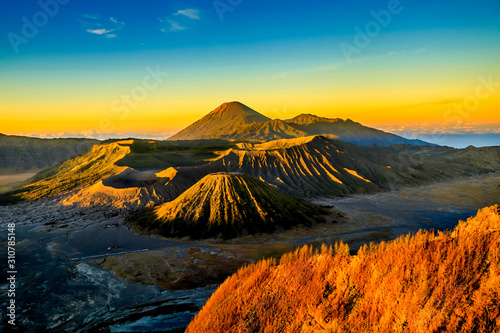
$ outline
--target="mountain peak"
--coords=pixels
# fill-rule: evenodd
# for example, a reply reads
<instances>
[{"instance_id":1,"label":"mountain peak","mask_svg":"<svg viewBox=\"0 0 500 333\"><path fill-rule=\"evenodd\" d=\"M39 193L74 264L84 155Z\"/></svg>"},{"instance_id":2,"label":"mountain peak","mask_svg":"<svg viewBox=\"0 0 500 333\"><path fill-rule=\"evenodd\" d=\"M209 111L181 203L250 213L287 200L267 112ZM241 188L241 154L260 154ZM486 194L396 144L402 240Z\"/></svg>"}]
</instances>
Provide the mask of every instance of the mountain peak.
<instances>
[{"instance_id":1,"label":"mountain peak","mask_svg":"<svg viewBox=\"0 0 500 333\"><path fill-rule=\"evenodd\" d=\"M226 102L222 104L218 107L209 113L209 115L216 115L218 114L226 116L250 115L258 115L262 116L258 112L243 104L237 101L233 101L231 102Z\"/></svg>"},{"instance_id":2,"label":"mountain peak","mask_svg":"<svg viewBox=\"0 0 500 333\"><path fill-rule=\"evenodd\" d=\"M238 101L232 101L228 102L225 102L220 105L217 109L223 107L228 107L230 108L232 107L247 108L251 109L250 108L244 104Z\"/></svg>"},{"instance_id":3,"label":"mountain peak","mask_svg":"<svg viewBox=\"0 0 500 333\"><path fill-rule=\"evenodd\" d=\"M232 102L225 102L202 118L180 132L168 139L171 140L187 140L210 139L215 139L219 138L224 134L239 126L270 121L271 119L261 114L247 106L239 102L234 101Z\"/></svg>"},{"instance_id":4,"label":"mountain peak","mask_svg":"<svg viewBox=\"0 0 500 333\"><path fill-rule=\"evenodd\" d=\"M306 125L321 122L330 123L332 122L343 121L339 118L329 118L321 117L311 114L301 114L293 118L286 120L285 121L289 123L292 123L300 125Z\"/></svg>"}]
</instances>

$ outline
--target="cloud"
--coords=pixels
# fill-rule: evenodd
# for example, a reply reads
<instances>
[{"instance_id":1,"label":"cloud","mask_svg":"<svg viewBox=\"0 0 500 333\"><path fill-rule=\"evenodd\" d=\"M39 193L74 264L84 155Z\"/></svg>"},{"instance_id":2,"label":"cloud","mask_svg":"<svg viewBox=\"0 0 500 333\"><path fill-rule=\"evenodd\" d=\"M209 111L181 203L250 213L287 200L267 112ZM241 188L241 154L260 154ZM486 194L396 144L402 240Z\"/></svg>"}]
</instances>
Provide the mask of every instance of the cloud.
<instances>
[{"instance_id":1,"label":"cloud","mask_svg":"<svg viewBox=\"0 0 500 333\"><path fill-rule=\"evenodd\" d=\"M184 30L187 28L182 26L177 22L172 20L167 20L167 23L170 25L169 30L172 31L177 31Z\"/></svg>"},{"instance_id":2,"label":"cloud","mask_svg":"<svg viewBox=\"0 0 500 333\"><path fill-rule=\"evenodd\" d=\"M431 143L458 148L464 148L470 145L478 147L491 146L498 145L500 138L499 124L486 124L480 125L469 124L462 126L453 127L447 126L443 126L439 124L429 124L421 126L409 125L404 126L380 127L377 128L411 139L420 139Z\"/></svg>"},{"instance_id":3,"label":"cloud","mask_svg":"<svg viewBox=\"0 0 500 333\"><path fill-rule=\"evenodd\" d=\"M496 123L488 124L465 123L457 126L451 126L448 124L432 123L434 124L421 124L417 125L413 124L386 126L378 126L378 128L397 134L409 136L412 135L422 135L443 134L452 135L475 134L479 135L482 134L500 134L500 124Z\"/></svg>"},{"instance_id":4,"label":"cloud","mask_svg":"<svg viewBox=\"0 0 500 333\"><path fill-rule=\"evenodd\" d=\"M170 31L170 32L186 30L187 28L181 25L176 21L169 19L159 19L159 20L162 24L164 26L159 29L163 32L165 32Z\"/></svg>"},{"instance_id":5,"label":"cloud","mask_svg":"<svg viewBox=\"0 0 500 333\"><path fill-rule=\"evenodd\" d=\"M87 29L86 31L90 33L100 35L107 34L113 31L114 30L98 29Z\"/></svg>"},{"instance_id":6,"label":"cloud","mask_svg":"<svg viewBox=\"0 0 500 333\"><path fill-rule=\"evenodd\" d=\"M79 135L86 137L93 137L97 135L97 131L93 129L89 129L91 130L85 130L81 131Z\"/></svg>"},{"instance_id":7,"label":"cloud","mask_svg":"<svg viewBox=\"0 0 500 333\"><path fill-rule=\"evenodd\" d=\"M82 13L84 14L80 14L80 16L87 19L96 20L102 19L102 16L98 15L92 15L86 14Z\"/></svg>"},{"instance_id":8,"label":"cloud","mask_svg":"<svg viewBox=\"0 0 500 333\"><path fill-rule=\"evenodd\" d=\"M154 132L150 133L138 132L124 132L106 133L102 133L94 129L87 129L89 130L84 130L79 133L71 133L63 132L55 134L53 133L39 133L35 134L27 133L20 133L16 135L32 137L43 138L85 138L103 140L111 138L122 139L129 138L144 139L161 140L165 140L175 134L177 132Z\"/></svg>"},{"instance_id":9,"label":"cloud","mask_svg":"<svg viewBox=\"0 0 500 333\"><path fill-rule=\"evenodd\" d=\"M102 35L107 38L113 38L117 37L117 33L111 34L111 32L115 32L121 30L125 27L125 23L120 21L114 17L104 18L102 16L98 15L80 14L81 19L76 20L85 28L86 32L97 35Z\"/></svg>"},{"instance_id":10,"label":"cloud","mask_svg":"<svg viewBox=\"0 0 500 333\"><path fill-rule=\"evenodd\" d=\"M182 15L194 20L198 20L200 19L199 12L198 10L192 9L186 9L184 10L180 10L173 15L175 16Z\"/></svg>"},{"instance_id":11,"label":"cloud","mask_svg":"<svg viewBox=\"0 0 500 333\"><path fill-rule=\"evenodd\" d=\"M178 11L163 18L159 18L161 25L160 30L163 32L173 32L178 31L187 30L189 26L193 24L192 20L200 20L200 14L198 10L192 9L184 9Z\"/></svg>"}]
</instances>

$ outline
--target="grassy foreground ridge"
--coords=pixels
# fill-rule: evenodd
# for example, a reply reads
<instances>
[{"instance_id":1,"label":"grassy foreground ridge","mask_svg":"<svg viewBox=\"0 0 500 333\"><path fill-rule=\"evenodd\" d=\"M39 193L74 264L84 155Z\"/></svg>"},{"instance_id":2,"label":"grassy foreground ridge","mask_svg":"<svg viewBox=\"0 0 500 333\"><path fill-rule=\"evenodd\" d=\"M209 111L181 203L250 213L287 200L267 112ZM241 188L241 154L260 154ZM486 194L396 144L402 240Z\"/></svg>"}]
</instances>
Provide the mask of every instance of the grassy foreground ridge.
<instances>
[{"instance_id":1,"label":"grassy foreground ridge","mask_svg":"<svg viewBox=\"0 0 500 333\"><path fill-rule=\"evenodd\" d=\"M420 231L416 234L403 236L393 241L367 245L361 248L356 255L350 255L348 245L341 243L332 248L323 247L317 250L307 246L285 255L278 261L269 259L242 268L222 284L191 323L186 332L438 332L498 332L500 328L500 226L499 205L481 209L476 216L460 222L453 231L444 232Z\"/></svg>"}]
</instances>

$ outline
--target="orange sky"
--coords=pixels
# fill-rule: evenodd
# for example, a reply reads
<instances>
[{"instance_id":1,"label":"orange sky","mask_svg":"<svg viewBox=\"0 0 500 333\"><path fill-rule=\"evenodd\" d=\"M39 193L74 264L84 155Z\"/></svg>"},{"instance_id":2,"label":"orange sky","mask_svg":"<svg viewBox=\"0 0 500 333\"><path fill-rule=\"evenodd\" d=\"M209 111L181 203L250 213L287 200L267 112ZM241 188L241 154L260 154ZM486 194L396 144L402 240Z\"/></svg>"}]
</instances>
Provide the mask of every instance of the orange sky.
<instances>
[{"instance_id":1,"label":"orange sky","mask_svg":"<svg viewBox=\"0 0 500 333\"><path fill-rule=\"evenodd\" d=\"M256 68L219 66L209 67L189 67L171 72L159 82L151 81L150 70L156 68L165 71L172 69L167 60L156 65L133 65L129 68L122 64L111 72L104 70L64 70L74 67L72 60L66 64L49 58L43 66L54 69L40 71L20 66L7 67L0 79L0 134L56 134L63 133L79 134L97 133L101 135L126 133L152 133L167 136L189 125L224 102L239 101L271 118L287 119L302 113L310 113L326 117L348 118L372 127L407 126L447 127L448 131L459 130L465 124L500 124L500 65L494 51L476 59L479 48L452 55L441 49L419 50L369 56L349 64L342 59L317 59L310 64L295 62L278 69L276 65L264 63ZM156 63L142 54L140 63ZM105 59L108 63L98 65L112 67L112 59Z\"/></svg>"},{"instance_id":2,"label":"orange sky","mask_svg":"<svg viewBox=\"0 0 500 333\"><path fill-rule=\"evenodd\" d=\"M318 93L309 95L308 94L276 94L272 96L263 95L238 99L242 102L271 118L287 119L302 113L310 113L327 117L349 118L369 126L377 127L398 126L446 126L451 130L460 128L466 123L494 125L500 123L498 112L500 108L500 91L485 100L479 100L476 107L472 93L461 99L455 94L448 95L449 99L434 101L424 99L420 102L411 95L407 97L407 104L402 96L389 105L381 95L367 94L360 96L338 96ZM110 105L103 101L79 104L70 102L62 103L24 103L14 107L12 112L2 112L2 122L0 132L7 134L51 134L56 135L62 132L76 134L92 130L102 134L113 133L174 133L200 118L223 102L233 100L229 98L219 100L208 96L199 100L180 100L162 99L160 95L141 103L135 108L126 108L113 112ZM360 101L352 104L351 98ZM470 106L463 105L470 102Z\"/></svg>"}]
</instances>

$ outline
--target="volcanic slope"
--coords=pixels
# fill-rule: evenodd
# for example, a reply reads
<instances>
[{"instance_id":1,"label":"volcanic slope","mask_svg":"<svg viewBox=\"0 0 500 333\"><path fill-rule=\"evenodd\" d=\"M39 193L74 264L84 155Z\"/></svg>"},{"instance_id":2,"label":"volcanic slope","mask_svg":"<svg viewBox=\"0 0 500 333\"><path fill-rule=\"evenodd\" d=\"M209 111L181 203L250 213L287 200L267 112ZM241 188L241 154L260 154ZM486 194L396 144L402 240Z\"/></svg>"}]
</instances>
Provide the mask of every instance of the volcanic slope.
<instances>
[{"instance_id":1,"label":"volcanic slope","mask_svg":"<svg viewBox=\"0 0 500 333\"><path fill-rule=\"evenodd\" d=\"M368 127L349 119L345 120L338 118L330 118L320 117L310 114L302 114L291 119L284 120L285 123L299 131L307 133L307 135L316 135L333 136L339 140L360 145L370 145L374 144L384 146L399 144L422 145L429 145L429 143L419 140L410 140L394 134L386 132L373 128Z\"/></svg>"},{"instance_id":2,"label":"volcanic slope","mask_svg":"<svg viewBox=\"0 0 500 333\"><path fill-rule=\"evenodd\" d=\"M159 204L177 197L180 192L177 188L170 186L165 186L171 178L165 177L159 177L152 173L140 172L131 168L125 168L121 173L103 179L94 184L79 189L68 194L61 202L65 205L74 205L80 207L106 206L121 210L122 209L134 211L146 207L150 207L154 205Z\"/></svg>"},{"instance_id":3,"label":"volcanic slope","mask_svg":"<svg viewBox=\"0 0 500 333\"><path fill-rule=\"evenodd\" d=\"M183 165L193 160L195 164L219 155L212 153L213 149L217 150L220 146L197 147L191 152L189 147L180 147L153 141L148 142L141 140L127 140L94 146L92 151L83 156L66 161L59 168L55 167L41 172L35 176L31 183L17 190L6 193L0 196L0 204L7 204L22 200L32 200L59 195L64 195L58 198L63 204L87 207L102 205L122 209L135 210L174 199L201 178L185 177L181 175L172 180L177 173L172 167L156 174L151 171L140 172L128 165L151 165L152 170L162 165Z\"/></svg>"},{"instance_id":4,"label":"volcanic slope","mask_svg":"<svg viewBox=\"0 0 500 333\"><path fill-rule=\"evenodd\" d=\"M387 147L366 147L344 142L331 140L322 136L312 136L290 139L282 139L260 144L240 143L237 149L229 149L221 153L220 157L202 166L173 168L168 170L171 184L179 187L192 185L208 174L218 172L241 172L252 175L290 195L301 197L307 197L336 195L340 196L356 193L366 193L445 180L457 177L476 175L500 170L500 147L455 149L449 147L398 145Z\"/></svg>"},{"instance_id":5,"label":"volcanic slope","mask_svg":"<svg viewBox=\"0 0 500 333\"><path fill-rule=\"evenodd\" d=\"M303 114L289 120L270 119L250 108L238 102L230 102L221 105L209 114L173 136L168 140L187 140L210 139L241 141L266 141L280 139L295 138L314 135L321 135L361 145L370 145L374 144L385 146L396 144L428 145L428 143L418 140L410 140L387 132L364 126L359 123L348 120L324 118L308 114Z\"/></svg>"},{"instance_id":6,"label":"volcanic slope","mask_svg":"<svg viewBox=\"0 0 500 333\"><path fill-rule=\"evenodd\" d=\"M231 131L238 126L250 124L270 121L271 119L264 116L256 111L241 103L237 102L229 102L221 105L207 115L168 139L171 140L188 140L211 139L219 139L224 135Z\"/></svg>"},{"instance_id":7,"label":"volcanic slope","mask_svg":"<svg viewBox=\"0 0 500 333\"><path fill-rule=\"evenodd\" d=\"M285 122L279 119L275 119L261 123L256 123L239 126L233 129L226 134L221 135L221 138L229 140L254 140L265 141L288 138L295 138L308 136L307 132L295 128L289 125Z\"/></svg>"},{"instance_id":8,"label":"volcanic slope","mask_svg":"<svg viewBox=\"0 0 500 333\"><path fill-rule=\"evenodd\" d=\"M134 210L171 200L181 194L182 190L174 186L164 187L170 179L166 177L157 176L151 173L140 172L125 166L118 166L117 163L131 153L131 147L135 144L135 140L124 140L107 144L95 145L90 152L80 157L68 160L58 167L35 176L41 179L8 194L15 199L9 199L12 203L16 199L33 200L60 195L64 195L58 199L65 205L74 205L82 207L89 207L101 205L122 209Z\"/></svg>"},{"instance_id":9,"label":"volcanic slope","mask_svg":"<svg viewBox=\"0 0 500 333\"><path fill-rule=\"evenodd\" d=\"M93 184L102 179L123 171L126 167L119 167L114 164L130 152L130 146L134 140L120 141L104 145L95 145L90 152L82 156L66 161L57 169L52 170L52 174L38 181L23 187L14 195L26 200L33 200L61 194L88 185Z\"/></svg>"},{"instance_id":10,"label":"volcanic slope","mask_svg":"<svg viewBox=\"0 0 500 333\"><path fill-rule=\"evenodd\" d=\"M334 249L323 246L319 251L306 246L282 257L279 262L273 259L265 260L241 269L222 284L188 326L186 333L237 332L473 332L498 332L500 328L500 226L499 206L481 209L476 216L460 222L452 232L421 231L414 235L403 236L391 242L366 245L360 249L356 255L351 255L347 245L337 243Z\"/></svg>"},{"instance_id":11,"label":"volcanic slope","mask_svg":"<svg viewBox=\"0 0 500 333\"><path fill-rule=\"evenodd\" d=\"M321 208L300 200L292 198L273 188L256 178L246 174L222 173L208 175L202 179L173 201L165 203L152 209L144 215L137 215L134 223L144 230L155 232L168 237L178 237L189 236L193 238L204 238L220 236L230 238L263 232L272 232L278 227L286 229L298 224L310 225L316 221L321 222L320 213L327 213Z\"/></svg>"},{"instance_id":12,"label":"volcanic slope","mask_svg":"<svg viewBox=\"0 0 500 333\"><path fill-rule=\"evenodd\" d=\"M289 194L296 196L310 196L343 195L354 193L366 193L391 188L391 186L412 185L427 181L446 178L442 176L429 176L424 172L413 168L406 158L399 161L398 156L387 152L369 153L370 149L354 145L339 142L320 136L313 136L291 139L285 139L254 145L248 143L240 144L238 149L231 149L217 159L205 165L191 168L175 168L176 173L175 177L180 177L185 184L194 183L209 173L222 172L240 172L252 175Z\"/></svg>"},{"instance_id":13,"label":"volcanic slope","mask_svg":"<svg viewBox=\"0 0 500 333\"><path fill-rule=\"evenodd\" d=\"M365 147L329 139L321 136L297 138L277 140L261 144L241 143L229 149L225 146L218 146L201 154L196 163L206 163L196 166L174 166L157 173L139 172L127 166L126 159L133 163L134 158L130 158L137 145L156 146L152 144L130 140L95 146L91 152L83 156L67 161L59 168L54 168L36 176L39 180L13 193L16 197L30 200L62 194L69 194L63 203L84 206L102 205L133 210L173 200L208 174L220 172L238 172L252 175L292 196L307 197L364 193L390 189L401 186L417 185L425 182L438 181L500 170L500 147L455 149L446 147L398 145L387 147ZM139 156L141 160L151 160L147 152ZM168 161L172 155L169 150L178 148L168 146ZM2 204L8 203L1 197ZM185 165L186 161L182 160L180 165Z\"/></svg>"}]
</instances>

